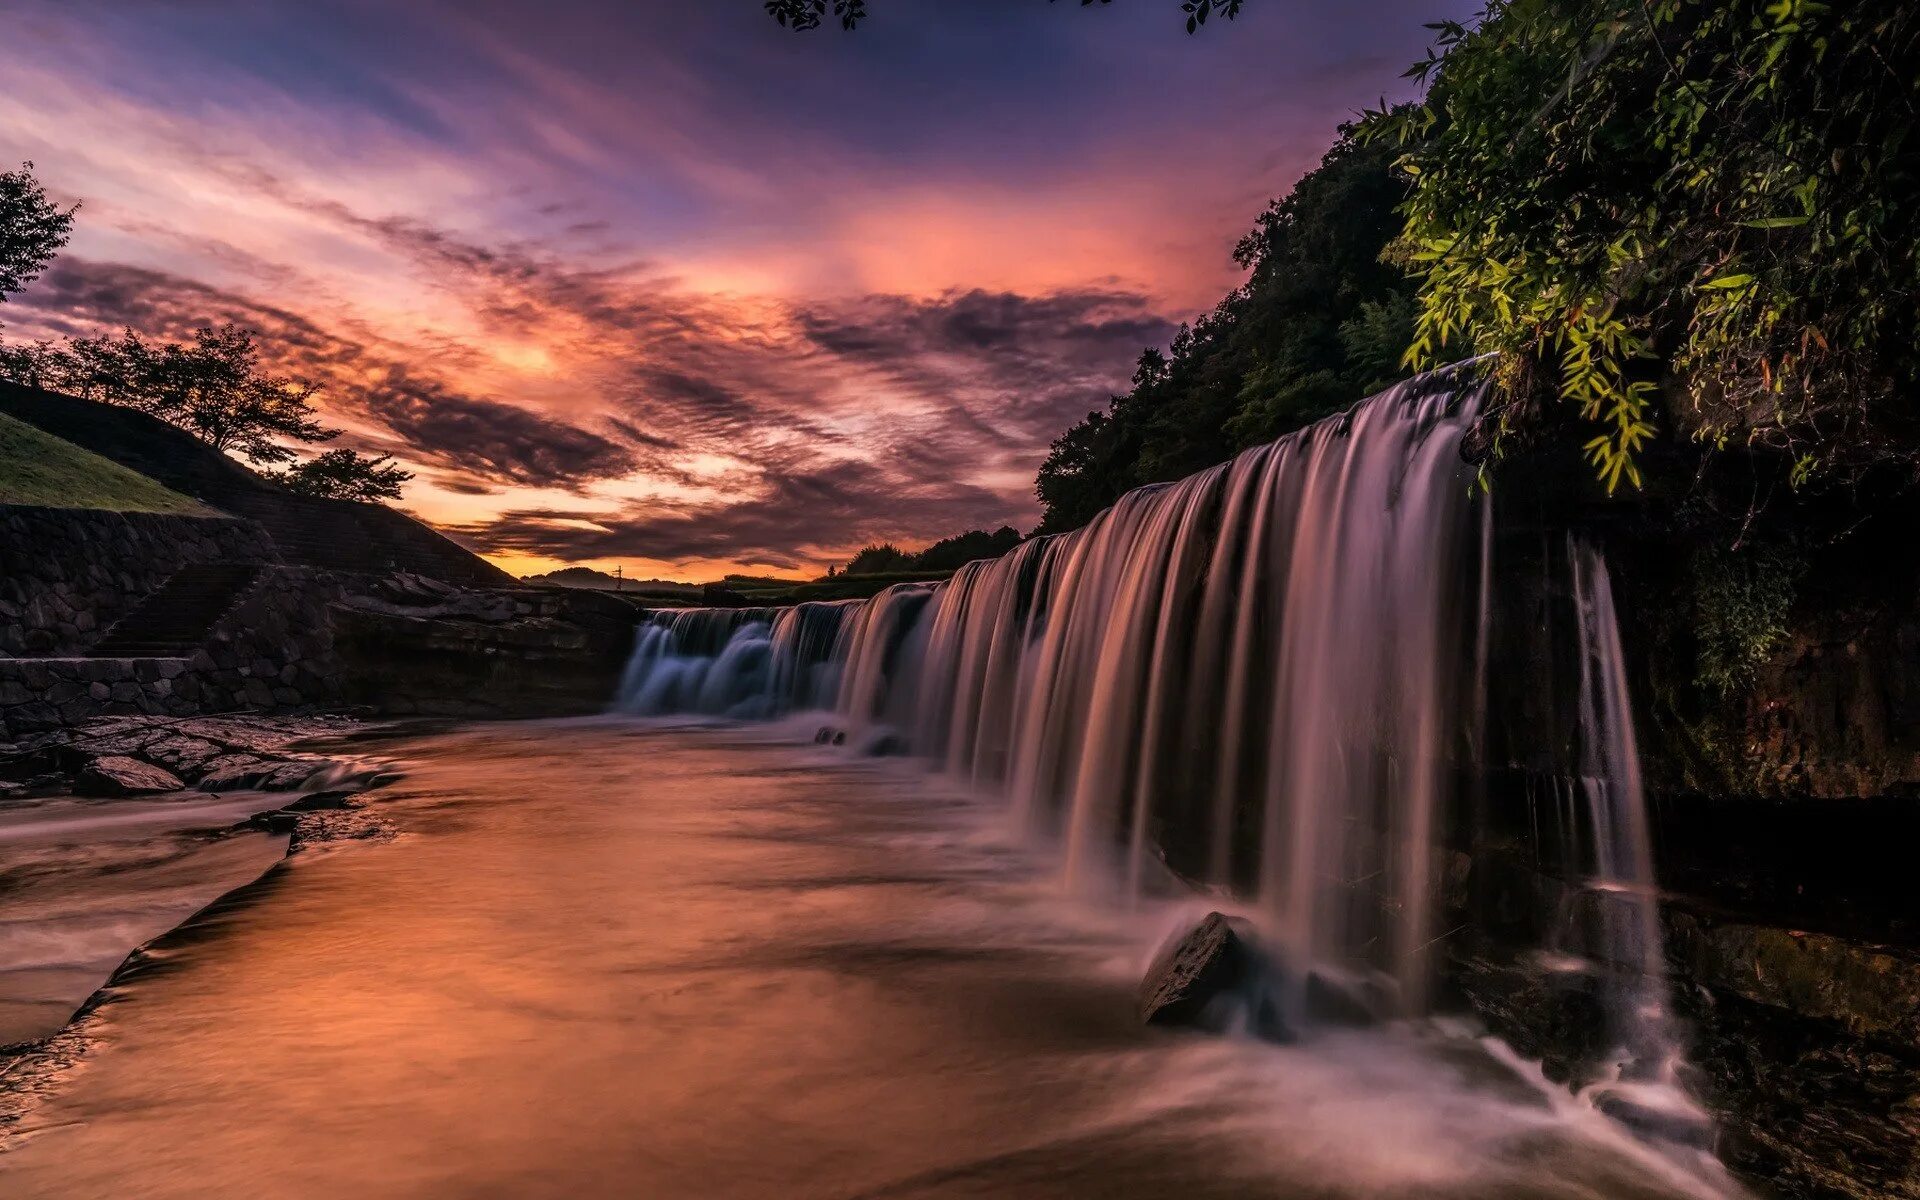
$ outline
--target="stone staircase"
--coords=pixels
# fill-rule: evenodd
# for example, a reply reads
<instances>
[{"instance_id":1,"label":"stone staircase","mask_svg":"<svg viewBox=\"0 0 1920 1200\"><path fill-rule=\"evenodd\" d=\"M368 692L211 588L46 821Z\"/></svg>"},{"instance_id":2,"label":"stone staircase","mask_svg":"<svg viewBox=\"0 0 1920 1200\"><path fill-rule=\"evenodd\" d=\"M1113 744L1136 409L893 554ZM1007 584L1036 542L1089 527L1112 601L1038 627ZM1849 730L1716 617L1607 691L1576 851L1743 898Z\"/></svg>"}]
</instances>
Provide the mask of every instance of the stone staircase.
<instances>
[{"instance_id":1,"label":"stone staircase","mask_svg":"<svg viewBox=\"0 0 1920 1200\"><path fill-rule=\"evenodd\" d=\"M262 566L251 563L206 563L183 566L110 628L100 641L86 651L88 658L176 657L189 655L203 645L213 628L258 578Z\"/></svg>"}]
</instances>

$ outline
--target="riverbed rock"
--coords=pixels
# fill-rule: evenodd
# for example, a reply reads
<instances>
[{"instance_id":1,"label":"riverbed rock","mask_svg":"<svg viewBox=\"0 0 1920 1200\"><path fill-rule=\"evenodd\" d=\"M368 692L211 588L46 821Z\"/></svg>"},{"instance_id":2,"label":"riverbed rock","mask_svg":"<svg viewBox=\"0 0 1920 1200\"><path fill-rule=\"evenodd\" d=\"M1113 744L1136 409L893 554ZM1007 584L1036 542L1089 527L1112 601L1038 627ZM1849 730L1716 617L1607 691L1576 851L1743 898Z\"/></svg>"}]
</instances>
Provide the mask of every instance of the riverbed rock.
<instances>
[{"instance_id":1,"label":"riverbed rock","mask_svg":"<svg viewBox=\"0 0 1920 1200\"><path fill-rule=\"evenodd\" d=\"M1314 1021L1337 1026L1360 1027L1376 1024L1385 1018L1393 1009L1393 994L1389 986L1373 978L1345 973L1321 966L1307 972L1304 993L1306 1013Z\"/></svg>"},{"instance_id":2,"label":"riverbed rock","mask_svg":"<svg viewBox=\"0 0 1920 1200\"><path fill-rule=\"evenodd\" d=\"M1618 1085L1599 1088L1592 1094L1593 1107L1643 1138L1703 1150L1711 1150L1716 1131L1710 1116L1696 1105L1686 1101L1673 1090L1645 1086Z\"/></svg>"},{"instance_id":3,"label":"riverbed rock","mask_svg":"<svg viewBox=\"0 0 1920 1200\"><path fill-rule=\"evenodd\" d=\"M1286 1040L1291 1036L1271 995L1270 965L1247 923L1213 911L1184 935L1167 945L1150 966L1139 991L1139 1015L1149 1025L1185 1026L1221 1033L1240 1025L1274 1040Z\"/></svg>"},{"instance_id":4,"label":"riverbed rock","mask_svg":"<svg viewBox=\"0 0 1920 1200\"><path fill-rule=\"evenodd\" d=\"M185 786L179 778L162 768L126 756L104 756L90 761L80 770L75 782L75 792L86 796L111 797L155 794L182 790Z\"/></svg>"},{"instance_id":5,"label":"riverbed rock","mask_svg":"<svg viewBox=\"0 0 1920 1200\"><path fill-rule=\"evenodd\" d=\"M220 792L254 787L277 766L246 754L229 754L207 763L206 772L197 784L202 791Z\"/></svg>"}]
</instances>

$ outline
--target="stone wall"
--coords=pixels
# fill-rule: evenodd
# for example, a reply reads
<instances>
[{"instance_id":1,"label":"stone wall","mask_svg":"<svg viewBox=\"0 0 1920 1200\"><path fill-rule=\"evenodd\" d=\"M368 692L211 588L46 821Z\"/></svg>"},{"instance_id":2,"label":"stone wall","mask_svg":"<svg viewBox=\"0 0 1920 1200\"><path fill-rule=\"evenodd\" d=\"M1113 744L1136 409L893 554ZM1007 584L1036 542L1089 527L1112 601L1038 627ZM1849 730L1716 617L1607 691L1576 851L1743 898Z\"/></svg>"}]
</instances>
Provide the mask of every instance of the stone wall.
<instances>
[{"instance_id":1,"label":"stone wall","mask_svg":"<svg viewBox=\"0 0 1920 1200\"><path fill-rule=\"evenodd\" d=\"M333 705L340 701L340 665L335 653L329 607L343 592L339 578L310 568L269 566L212 631L206 645L186 657L136 659L64 657L0 658L0 738L10 738L71 725L96 717L142 713L178 716Z\"/></svg>"},{"instance_id":2,"label":"stone wall","mask_svg":"<svg viewBox=\"0 0 1920 1200\"><path fill-rule=\"evenodd\" d=\"M630 653L642 609L628 599L575 589L456 590L414 576L356 577L354 590L331 609L343 691L347 700L385 713L481 717L528 717L588 714L605 711Z\"/></svg>"},{"instance_id":3,"label":"stone wall","mask_svg":"<svg viewBox=\"0 0 1920 1200\"><path fill-rule=\"evenodd\" d=\"M262 528L234 519L0 505L0 657L73 657L100 638L106 629L183 565L207 562L277 562L280 556Z\"/></svg>"}]
</instances>

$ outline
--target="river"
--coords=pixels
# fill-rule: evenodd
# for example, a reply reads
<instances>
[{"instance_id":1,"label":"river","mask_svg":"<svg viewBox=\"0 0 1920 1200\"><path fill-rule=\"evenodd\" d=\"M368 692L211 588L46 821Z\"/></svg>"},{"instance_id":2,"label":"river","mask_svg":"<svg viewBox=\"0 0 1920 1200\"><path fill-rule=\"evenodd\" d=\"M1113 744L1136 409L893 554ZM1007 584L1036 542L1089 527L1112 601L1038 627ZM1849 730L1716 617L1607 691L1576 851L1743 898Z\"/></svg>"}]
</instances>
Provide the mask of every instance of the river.
<instances>
[{"instance_id":1,"label":"river","mask_svg":"<svg viewBox=\"0 0 1920 1200\"><path fill-rule=\"evenodd\" d=\"M28 1197L974 1197L1590 1197L1614 1200L1712 1193L1458 1028L1419 1023L1280 1046L1141 1028L1132 1015L1134 986L1155 945L1192 905L1123 910L1064 895L1046 856L1009 839L1000 805L949 789L908 764L781 740L780 732L594 720L476 727L393 746L409 776L376 796L400 836L384 844L337 843L298 853L84 1024L85 1049L0 1155L0 1194Z\"/></svg>"}]
</instances>

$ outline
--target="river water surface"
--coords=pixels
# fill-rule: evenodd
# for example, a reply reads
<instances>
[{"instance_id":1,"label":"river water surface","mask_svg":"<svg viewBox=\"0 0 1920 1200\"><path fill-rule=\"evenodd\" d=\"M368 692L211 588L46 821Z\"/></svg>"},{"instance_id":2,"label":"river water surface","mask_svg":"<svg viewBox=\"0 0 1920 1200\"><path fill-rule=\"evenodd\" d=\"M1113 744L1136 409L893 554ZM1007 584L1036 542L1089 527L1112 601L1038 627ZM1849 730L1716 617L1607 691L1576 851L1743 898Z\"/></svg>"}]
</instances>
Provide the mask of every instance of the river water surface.
<instances>
[{"instance_id":1,"label":"river water surface","mask_svg":"<svg viewBox=\"0 0 1920 1200\"><path fill-rule=\"evenodd\" d=\"M86 1048L0 1155L0 1195L26 1197L633 1197L768 1198L963 1197L1638 1198L1715 1194L1469 1034L1428 1025L1325 1036L1291 1048L1140 1028L1131 1011L1141 969L1180 911L1127 912L1064 896L1043 855L1008 839L996 805L946 788L901 761L863 761L761 732L587 721L470 728L392 747L409 777L372 797L400 834L387 844L330 844L297 855L85 1023Z\"/></svg>"}]
</instances>

